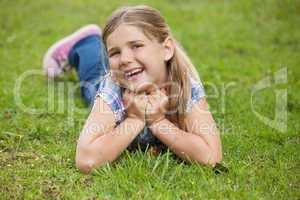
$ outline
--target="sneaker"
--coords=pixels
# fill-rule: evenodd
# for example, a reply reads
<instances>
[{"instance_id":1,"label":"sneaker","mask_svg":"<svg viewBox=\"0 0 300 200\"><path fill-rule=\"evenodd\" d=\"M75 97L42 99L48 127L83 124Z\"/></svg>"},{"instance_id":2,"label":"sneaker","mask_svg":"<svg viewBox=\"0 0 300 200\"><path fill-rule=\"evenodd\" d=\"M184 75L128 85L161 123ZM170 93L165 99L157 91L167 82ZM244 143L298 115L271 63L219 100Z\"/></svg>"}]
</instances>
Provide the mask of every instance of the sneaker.
<instances>
[{"instance_id":1,"label":"sneaker","mask_svg":"<svg viewBox=\"0 0 300 200\"><path fill-rule=\"evenodd\" d=\"M43 61L43 69L45 74L50 78L54 78L58 76L67 71L71 71L71 67L68 61L68 56L70 51L75 44L82 39L91 35L97 35L101 36L101 29L97 25L91 24L92 25L87 25L81 28L72 34L58 41L51 46L47 51L44 56Z\"/></svg>"}]
</instances>

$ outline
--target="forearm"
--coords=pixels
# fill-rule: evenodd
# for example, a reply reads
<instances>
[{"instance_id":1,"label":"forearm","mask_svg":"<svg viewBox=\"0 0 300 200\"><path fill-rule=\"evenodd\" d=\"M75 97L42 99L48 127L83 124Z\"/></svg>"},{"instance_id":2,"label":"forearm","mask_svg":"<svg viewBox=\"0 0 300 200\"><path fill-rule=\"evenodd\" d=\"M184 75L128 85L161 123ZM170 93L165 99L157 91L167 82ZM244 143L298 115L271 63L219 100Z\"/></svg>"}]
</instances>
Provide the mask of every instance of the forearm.
<instances>
[{"instance_id":1,"label":"forearm","mask_svg":"<svg viewBox=\"0 0 300 200\"><path fill-rule=\"evenodd\" d=\"M187 160L191 161L195 161L199 162L203 164L210 164L214 165L217 162L215 153L211 147L198 135L181 130L168 120L165 119L151 126L150 127L152 133L162 142L166 145L180 157Z\"/></svg>"},{"instance_id":2,"label":"forearm","mask_svg":"<svg viewBox=\"0 0 300 200\"><path fill-rule=\"evenodd\" d=\"M89 144L82 147L78 145L77 149L81 148L80 152L82 154L81 158L84 157L84 163L89 165L89 169L97 167L107 162L110 162L116 159L129 145L133 140L140 132L144 128L145 124L142 121L130 118L127 118L115 128L111 131L99 136L95 139Z\"/></svg>"}]
</instances>

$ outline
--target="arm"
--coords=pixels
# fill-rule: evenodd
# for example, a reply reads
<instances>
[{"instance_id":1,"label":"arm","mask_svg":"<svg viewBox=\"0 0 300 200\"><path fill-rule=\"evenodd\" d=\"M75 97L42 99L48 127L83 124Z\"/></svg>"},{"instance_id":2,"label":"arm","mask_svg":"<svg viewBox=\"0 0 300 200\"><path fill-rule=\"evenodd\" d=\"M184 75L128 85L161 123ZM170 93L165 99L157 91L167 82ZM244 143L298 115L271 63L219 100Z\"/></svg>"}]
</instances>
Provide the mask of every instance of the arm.
<instances>
[{"instance_id":1,"label":"arm","mask_svg":"<svg viewBox=\"0 0 300 200\"><path fill-rule=\"evenodd\" d=\"M150 128L155 136L165 144L172 150L180 157L184 159L196 161L203 164L209 164L214 166L217 163L221 162L222 158L222 154L220 138L218 130L211 114L207 108L207 104L205 98L201 98L198 104L193 105L191 112L187 116L185 120L187 132L180 129L166 119L161 120L156 123L152 124Z\"/></svg>"},{"instance_id":2,"label":"arm","mask_svg":"<svg viewBox=\"0 0 300 200\"><path fill-rule=\"evenodd\" d=\"M115 160L126 148L144 127L144 122L138 119L131 118L127 118L114 129L115 119L112 111L108 105L104 102L102 98L96 97L95 103L79 137L77 146L76 155L76 165L82 172L88 173L92 170L106 163Z\"/></svg>"}]
</instances>

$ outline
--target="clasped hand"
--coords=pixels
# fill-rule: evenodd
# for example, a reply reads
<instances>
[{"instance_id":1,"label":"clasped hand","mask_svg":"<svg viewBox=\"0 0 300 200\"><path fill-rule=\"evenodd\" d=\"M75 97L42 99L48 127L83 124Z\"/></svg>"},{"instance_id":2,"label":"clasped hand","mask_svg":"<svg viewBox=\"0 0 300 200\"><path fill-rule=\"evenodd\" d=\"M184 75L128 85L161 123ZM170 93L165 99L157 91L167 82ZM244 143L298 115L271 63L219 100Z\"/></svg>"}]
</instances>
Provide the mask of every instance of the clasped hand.
<instances>
[{"instance_id":1,"label":"clasped hand","mask_svg":"<svg viewBox=\"0 0 300 200\"><path fill-rule=\"evenodd\" d=\"M126 110L127 116L128 117L137 119L141 120L149 125L151 125L160 121L165 118L165 114L167 110L168 101L168 97L166 94L166 90L163 88L152 91L150 94L141 93L143 94L138 94L133 92L128 89L125 89L123 96L123 102Z\"/></svg>"}]
</instances>

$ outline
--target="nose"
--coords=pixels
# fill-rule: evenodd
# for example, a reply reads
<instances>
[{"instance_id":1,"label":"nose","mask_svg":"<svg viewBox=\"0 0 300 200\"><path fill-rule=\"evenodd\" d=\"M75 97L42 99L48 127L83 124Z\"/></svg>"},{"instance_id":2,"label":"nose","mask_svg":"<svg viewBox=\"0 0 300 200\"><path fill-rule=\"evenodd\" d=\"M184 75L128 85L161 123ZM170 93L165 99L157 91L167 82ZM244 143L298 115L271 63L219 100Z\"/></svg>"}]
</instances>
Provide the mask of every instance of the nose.
<instances>
[{"instance_id":1,"label":"nose","mask_svg":"<svg viewBox=\"0 0 300 200\"><path fill-rule=\"evenodd\" d=\"M129 49L123 49L120 56L120 64L121 66L126 65L132 62L133 60L133 54L131 50Z\"/></svg>"}]
</instances>

